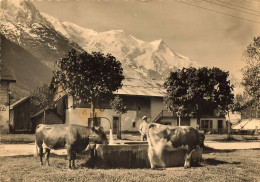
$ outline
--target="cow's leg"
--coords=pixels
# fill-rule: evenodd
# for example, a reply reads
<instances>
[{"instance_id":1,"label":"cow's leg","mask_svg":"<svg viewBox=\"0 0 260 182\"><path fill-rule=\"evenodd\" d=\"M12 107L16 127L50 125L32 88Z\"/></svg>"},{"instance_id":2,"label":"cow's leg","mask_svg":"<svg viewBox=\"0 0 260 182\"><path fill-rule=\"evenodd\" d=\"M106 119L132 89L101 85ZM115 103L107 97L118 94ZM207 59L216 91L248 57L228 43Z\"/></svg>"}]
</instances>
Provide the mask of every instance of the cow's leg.
<instances>
[{"instance_id":1,"label":"cow's leg","mask_svg":"<svg viewBox=\"0 0 260 182\"><path fill-rule=\"evenodd\" d=\"M190 146L188 146L188 149L186 154L185 155L185 161L184 168L190 168L191 167L190 162L191 164L191 156L193 151L194 151L192 147Z\"/></svg>"},{"instance_id":2,"label":"cow's leg","mask_svg":"<svg viewBox=\"0 0 260 182\"><path fill-rule=\"evenodd\" d=\"M68 164L68 168L71 169L71 162L73 153L72 155L72 153L71 146L66 144L66 146L65 146L67 150L67 156Z\"/></svg>"},{"instance_id":3,"label":"cow's leg","mask_svg":"<svg viewBox=\"0 0 260 182\"><path fill-rule=\"evenodd\" d=\"M74 150L72 153L72 167L75 168L77 168L75 166L76 152Z\"/></svg>"},{"instance_id":4,"label":"cow's leg","mask_svg":"<svg viewBox=\"0 0 260 182\"><path fill-rule=\"evenodd\" d=\"M165 163L162 158L162 150L157 150L159 149L155 150L154 148L148 148L148 156L151 168L152 169L156 169L156 165L158 167L165 167Z\"/></svg>"},{"instance_id":5,"label":"cow's leg","mask_svg":"<svg viewBox=\"0 0 260 182\"><path fill-rule=\"evenodd\" d=\"M148 150L148 156L151 168L151 169L155 169L154 160L154 153L153 149L149 147Z\"/></svg>"},{"instance_id":6,"label":"cow's leg","mask_svg":"<svg viewBox=\"0 0 260 182\"><path fill-rule=\"evenodd\" d=\"M162 139L160 143L159 142L156 146L155 145L153 149L154 151L154 155L153 157L159 167L164 167L162 168L166 167L164 155L164 146L165 148L164 143Z\"/></svg>"},{"instance_id":7,"label":"cow's leg","mask_svg":"<svg viewBox=\"0 0 260 182\"><path fill-rule=\"evenodd\" d=\"M40 164L42 167L43 163L42 159L43 155L43 147L41 146L39 147L40 159Z\"/></svg>"},{"instance_id":8,"label":"cow's leg","mask_svg":"<svg viewBox=\"0 0 260 182\"><path fill-rule=\"evenodd\" d=\"M49 161L50 149L48 148L44 149L46 150L45 157L46 162L46 166L50 166Z\"/></svg>"}]
</instances>

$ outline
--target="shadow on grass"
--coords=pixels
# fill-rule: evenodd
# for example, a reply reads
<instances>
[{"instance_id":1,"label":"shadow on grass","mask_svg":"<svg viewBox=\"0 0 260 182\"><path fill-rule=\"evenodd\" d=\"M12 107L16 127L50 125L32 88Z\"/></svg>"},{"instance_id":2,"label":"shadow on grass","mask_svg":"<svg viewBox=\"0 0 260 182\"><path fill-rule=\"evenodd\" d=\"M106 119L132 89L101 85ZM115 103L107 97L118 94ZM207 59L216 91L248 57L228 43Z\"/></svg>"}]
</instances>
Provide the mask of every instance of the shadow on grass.
<instances>
[{"instance_id":1,"label":"shadow on grass","mask_svg":"<svg viewBox=\"0 0 260 182\"><path fill-rule=\"evenodd\" d=\"M203 149L203 154L214 153L230 153L235 151L235 149L223 149L225 150L211 148L211 147L204 146Z\"/></svg>"},{"instance_id":2,"label":"shadow on grass","mask_svg":"<svg viewBox=\"0 0 260 182\"><path fill-rule=\"evenodd\" d=\"M230 162L232 163L229 162L218 160L210 158L206 159L205 158L203 162L202 163L202 164L215 166L223 164L235 164L236 165L241 163L239 162ZM203 167L203 166L204 165L200 166Z\"/></svg>"},{"instance_id":3,"label":"shadow on grass","mask_svg":"<svg viewBox=\"0 0 260 182\"><path fill-rule=\"evenodd\" d=\"M235 139L236 138L231 138L227 139L229 138L226 138L222 139L213 139L210 141L222 142L226 142L224 143L229 142L243 142L243 140Z\"/></svg>"},{"instance_id":4,"label":"shadow on grass","mask_svg":"<svg viewBox=\"0 0 260 182\"><path fill-rule=\"evenodd\" d=\"M210 141L221 142L225 143L234 142L238 142L236 143L243 142L253 142L258 141L260 140L256 137L252 138L254 137L250 138L243 138L242 140L240 139L230 138L232 139L214 139Z\"/></svg>"}]
</instances>

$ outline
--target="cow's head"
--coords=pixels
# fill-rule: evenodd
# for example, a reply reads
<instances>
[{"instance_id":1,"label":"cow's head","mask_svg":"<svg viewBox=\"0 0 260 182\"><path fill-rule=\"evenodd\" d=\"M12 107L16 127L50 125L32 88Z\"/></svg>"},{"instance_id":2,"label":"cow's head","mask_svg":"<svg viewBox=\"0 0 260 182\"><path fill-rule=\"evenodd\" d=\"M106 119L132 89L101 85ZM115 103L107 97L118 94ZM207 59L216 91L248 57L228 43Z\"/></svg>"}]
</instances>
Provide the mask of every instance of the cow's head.
<instances>
[{"instance_id":1,"label":"cow's head","mask_svg":"<svg viewBox=\"0 0 260 182\"><path fill-rule=\"evenodd\" d=\"M97 144L108 144L108 140L104 131L102 127L98 127L97 129L93 127L92 126L91 131L90 142L93 142Z\"/></svg>"}]
</instances>

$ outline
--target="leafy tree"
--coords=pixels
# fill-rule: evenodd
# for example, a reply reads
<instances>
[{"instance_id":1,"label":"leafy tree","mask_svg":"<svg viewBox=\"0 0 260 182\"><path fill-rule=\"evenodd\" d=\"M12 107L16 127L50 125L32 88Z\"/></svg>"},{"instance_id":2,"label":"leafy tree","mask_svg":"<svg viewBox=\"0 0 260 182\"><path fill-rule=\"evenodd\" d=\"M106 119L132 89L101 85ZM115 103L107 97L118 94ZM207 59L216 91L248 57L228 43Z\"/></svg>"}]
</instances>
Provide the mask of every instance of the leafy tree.
<instances>
[{"instance_id":1,"label":"leafy tree","mask_svg":"<svg viewBox=\"0 0 260 182\"><path fill-rule=\"evenodd\" d=\"M250 100L251 101L249 97L246 93L242 94L237 94L234 99L234 102L232 106L232 111L235 112L240 112L247 108L249 104Z\"/></svg>"},{"instance_id":2,"label":"leafy tree","mask_svg":"<svg viewBox=\"0 0 260 182\"><path fill-rule=\"evenodd\" d=\"M41 85L36 87L31 93L31 98L30 98L33 104L35 104L37 107L37 111L42 110L44 111L44 124L46 121L45 112L47 108L53 108L55 103L53 99L54 97L54 95L52 91L51 91L49 86L45 83Z\"/></svg>"},{"instance_id":3,"label":"leafy tree","mask_svg":"<svg viewBox=\"0 0 260 182\"><path fill-rule=\"evenodd\" d=\"M122 114L127 113L127 108L125 102L124 104L122 97L121 99L118 95L116 96L115 96L114 100L111 100L110 103L111 108L118 114L121 116ZM118 128L117 137L119 139L121 139L121 121L117 124L119 124Z\"/></svg>"},{"instance_id":4,"label":"leafy tree","mask_svg":"<svg viewBox=\"0 0 260 182\"><path fill-rule=\"evenodd\" d=\"M209 68L205 67L196 69L196 68L191 67L189 68L183 68L182 70L178 69L177 71L171 72L164 85L166 89L166 96L164 97L164 101L167 107L171 112L175 112L178 115L192 115L197 117L197 123L199 126L200 118L206 113L202 112L208 107L213 105L217 107L220 112L219 114L225 114L229 109L229 107L233 100L233 95L231 92L233 87L228 80L229 73L223 71L218 68Z\"/></svg>"},{"instance_id":5,"label":"leafy tree","mask_svg":"<svg viewBox=\"0 0 260 182\"><path fill-rule=\"evenodd\" d=\"M232 111L235 112L240 112L242 115L242 119L251 118L249 119L256 118L259 111L258 112L257 104L253 98L247 94L247 92L242 93L244 94L239 94L235 96L234 103L232 106Z\"/></svg>"},{"instance_id":6,"label":"leafy tree","mask_svg":"<svg viewBox=\"0 0 260 182\"><path fill-rule=\"evenodd\" d=\"M90 53L84 52L77 54L75 50L70 50L67 56L61 59L57 63L58 69L54 71L54 77L57 83L62 85L64 89L78 101L90 103L92 108L93 120L95 119L95 109L97 104L108 96L112 95L113 92L122 87L122 81L124 78L123 73L123 69L120 62L114 57L110 54L105 55L99 52L94 52Z\"/></svg>"},{"instance_id":7,"label":"leafy tree","mask_svg":"<svg viewBox=\"0 0 260 182\"><path fill-rule=\"evenodd\" d=\"M248 45L247 49L244 52L243 56L247 64L242 70L243 74L243 78L242 85L244 86L245 90L245 92L253 99L251 100L255 100L256 104L256 109L257 111L259 107L260 97L260 36L256 37L258 38L254 38L254 41ZM257 115L256 113L256 117L260 117Z\"/></svg>"}]
</instances>

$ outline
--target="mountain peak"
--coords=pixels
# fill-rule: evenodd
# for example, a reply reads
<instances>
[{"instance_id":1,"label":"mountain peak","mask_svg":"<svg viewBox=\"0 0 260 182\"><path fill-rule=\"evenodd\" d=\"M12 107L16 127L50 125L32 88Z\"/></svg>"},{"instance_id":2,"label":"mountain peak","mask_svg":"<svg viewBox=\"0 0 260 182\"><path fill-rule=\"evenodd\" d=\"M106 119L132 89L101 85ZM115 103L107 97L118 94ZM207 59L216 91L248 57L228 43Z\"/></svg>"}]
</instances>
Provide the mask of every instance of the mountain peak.
<instances>
[{"instance_id":1,"label":"mountain peak","mask_svg":"<svg viewBox=\"0 0 260 182\"><path fill-rule=\"evenodd\" d=\"M115 34L120 34L125 33L124 30L110 30L105 32Z\"/></svg>"},{"instance_id":2,"label":"mountain peak","mask_svg":"<svg viewBox=\"0 0 260 182\"><path fill-rule=\"evenodd\" d=\"M165 46L167 46L162 39L157 39L159 40L155 40L151 42L150 42L153 46L154 44L155 50L161 49Z\"/></svg>"},{"instance_id":3,"label":"mountain peak","mask_svg":"<svg viewBox=\"0 0 260 182\"><path fill-rule=\"evenodd\" d=\"M0 1L1 17L2 18L4 18L8 20L14 24L25 24L28 26L32 25L34 23L39 23L44 24L48 26L51 26L48 21L47 22L45 18L43 18L41 14L31 2L27 0L4 0Z\"/></svg>"},{"instance_id":4,"label":"mountain peak","mask_svg":"<svg viewBox=\"0 0 260 182\"><path fill-rule=\"evenodd\" d=\"M144 41L139 39L134 36L129 34L123 30L111 30L102 32L98 32L91 29L84 28L70 22L63 22L58 18L53 17L47 14L40 13L30 1L24 0L0 0L1 4L0 17L3 24L0 27L0 32L4 34L7 38L21 46L35 56L38 60L52 68L53 68L53 60L54 61L64 56L67 52L73 48L81 52L84 50L88 52L98 51L105 54L109 53L113 55L116 59L120 61L124 70L124 75L127 77L133 77L138 79L153 78L157 78L158 79L167 77L170 71L178 68L190 66L195 64L191 60L176 53L168 47L166 43L161 39L149 42Z\"/></svg>"}]
</instances>

